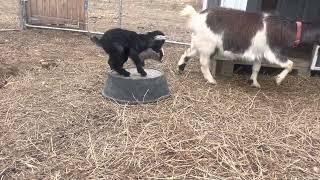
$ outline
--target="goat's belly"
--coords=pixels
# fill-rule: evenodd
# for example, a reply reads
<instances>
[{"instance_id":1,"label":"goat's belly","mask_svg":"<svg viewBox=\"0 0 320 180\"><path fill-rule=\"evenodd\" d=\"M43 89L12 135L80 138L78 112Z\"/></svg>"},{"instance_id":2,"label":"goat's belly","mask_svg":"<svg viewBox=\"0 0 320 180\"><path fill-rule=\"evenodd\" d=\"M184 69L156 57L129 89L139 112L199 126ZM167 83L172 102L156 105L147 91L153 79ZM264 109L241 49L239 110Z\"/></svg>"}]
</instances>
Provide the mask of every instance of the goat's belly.
<instances>
[{"instance_id":1,"label":"goat's belly","mask_svg":"<svg viewBox=\"0 0 320 180\"><path fill-rule=\"evenodd\" d=\"M224 57L225 58L229 59L230 60L235 60L241 58L241 55L234 53L230 51L224 51L220 54L219 55Z\"/></svg>"},{"instance_id":2,"label":"goat's belly","mask_svg":"<svg viewBox=\"0 0 320 180\"><path fill-rule=\"evenodd\" d=\"M252 58L246 57L246 55L242 53L235 53L231 51L223 51L223 53L219 55L229 60L248 60Z\"/></svg>"},{"instance_id":3,"label":"goat's belly","mask_svg":"<svg viewBox=\"0 0 320 180\"><path fill-rule=\"evenodd\" d=\"M220 36L209 34L210 35L202 34L192 35L192 43L195 48L201 53L199 54L207 54L211 55L212 54L217 50L215 49L221 49L222 45L222 40Z\"/></svg>"},{"instance_id":4,"label":"goat's belly","mask_svg":"<svg viewBox=\"0 0 320 180\"><path fill-rule=\"evenodd\" d=\"M227 59L232 60L240 60L251 61L255 61L255 60L260 58L260 56L258 54L250 52L251 51L247 51L244 53L235 53L231 51L223 51L223 53L220 53L219 56L221 56Z\"/></svg>"}]
</instances>

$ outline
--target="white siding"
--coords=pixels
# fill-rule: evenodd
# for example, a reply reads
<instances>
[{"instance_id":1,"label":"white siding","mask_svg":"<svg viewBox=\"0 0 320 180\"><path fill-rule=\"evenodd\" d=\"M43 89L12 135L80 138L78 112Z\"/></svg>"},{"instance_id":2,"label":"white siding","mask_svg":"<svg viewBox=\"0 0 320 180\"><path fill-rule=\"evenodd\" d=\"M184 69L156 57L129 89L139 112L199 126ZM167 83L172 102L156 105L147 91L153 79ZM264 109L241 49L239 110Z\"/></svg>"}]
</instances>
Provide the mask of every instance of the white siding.
<instances>
[{"instance_id":1,"label":"white siding","mask_svg":"<svg viewBox=\"0 0 320 180\"><path fill-rule=\"evenodd\" d=\"M208 9L207 8L208 1L206 0L201 1L203 2L202 10Z\"/></svg>"},{"instance_id":2,"label":"white siding","mask_svg":"<svg viewBox=\"0 0 320 180\"><path fill-rule=\"evenodd\" d=\"M221 0L221 7L231 8L241 10L246 10L247 4L247 0Z\"/></svg>"}]
</instances>

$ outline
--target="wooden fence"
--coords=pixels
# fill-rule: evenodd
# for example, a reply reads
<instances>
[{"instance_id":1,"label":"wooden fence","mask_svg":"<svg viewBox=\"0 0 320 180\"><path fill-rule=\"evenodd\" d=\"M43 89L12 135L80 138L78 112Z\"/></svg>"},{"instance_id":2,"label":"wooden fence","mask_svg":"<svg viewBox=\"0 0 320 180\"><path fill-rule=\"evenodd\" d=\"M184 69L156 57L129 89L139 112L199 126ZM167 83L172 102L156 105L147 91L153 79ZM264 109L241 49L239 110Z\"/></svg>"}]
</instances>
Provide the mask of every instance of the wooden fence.
<instances>
[{"instance_id":1,"label":"wooden fence","mask_svg":"<svg viewBox=\"0 0 320 180\"><path fill-rule=\"evenodd\" d=\"M87 21L87 0L28 0L26 5L27 11L27 24L37 25L66 26L70 26L79 29L86 29Z\"/></svg>"}]
</instances>

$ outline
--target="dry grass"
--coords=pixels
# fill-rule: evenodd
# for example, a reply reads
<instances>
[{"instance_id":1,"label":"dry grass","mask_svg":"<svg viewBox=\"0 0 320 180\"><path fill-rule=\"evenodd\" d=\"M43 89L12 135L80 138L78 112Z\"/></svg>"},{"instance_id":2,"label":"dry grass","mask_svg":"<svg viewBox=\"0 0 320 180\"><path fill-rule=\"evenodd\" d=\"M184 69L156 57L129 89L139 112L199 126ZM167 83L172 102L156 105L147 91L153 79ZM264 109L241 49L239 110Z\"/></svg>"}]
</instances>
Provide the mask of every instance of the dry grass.
<instances>
[{"instance_id":1,"label":"dry grass","mask_svg":"<svg viewBox=\"0 0 320 180\"><path fill-rule=\"evenodd\" d=\"M4 0L0 0L0 31L3 29L19 29L18 9L18 1L16 0L8 0L10 1Z\"/></svg>"},{"instance_id":2,"label":"dry grass","mask_svg":"<svg viewBox=\"0 0 320 180\"><path fill-rule=\"evenodd\" d=\"M192 61L184 74L180 75L176 72L177 61L185 47L166 45L166 60L164 64L148 63L147 67L161 68L166 74L172 94L172 98L153 104L129 106L115 104L102 98L101 92L108 69L104 53L92 44L86 36L73 33L35 30L28 30L21 32L0 32L0 179L163 179L320 179L320 78L302 78L289 76L280 87L275 86L272 78L267 76L259 78L263 89L253 89L246 82L246 76L236 76L231 79L218 79L218 86L210 86L204 81L197 61ZM154 0L139 0L134 3L128 0L124 7L124 27L139 31L146 31L156 28L165 31L172 40L185 40L186 34L182 19L177 18L178 11L187 0L164 1ZM103 31L116 25L115 8L115 1L90 0L90 30ZM12 2L2 6L0 28L16 27L14 6Z\"/></svg>"},{"instance_id":3,"label":"dry grass","mask_svg":"<svg viewBox=\"0 0 320 180\"><path fill-rule=\"evenodd\" d=\"M19 68L19 75L6 77L8 84L0 90L0 179L175 179L320 179L320 93L320 81L317 77L304 79L297 77L289 76L281 86L277 87L271 77L261 77L262 90L252 89L245 81L246 76L236 76L231 79L220 79L217 86L210 86L204 81L197 61L192 61L185 74L179 75L176 71L177 60L185 48L176 46L166 46L166 62L162 64L146 64L165 71L173 97L169 99L153 104L134 106L119 105L103 99L100 93L103 87L107 68L104 54L90 42L86 36L71 33L50 31L30 30L21 32L0 32L0 62ZM53 61L57 64L47 69L41 66L41 60Z\"/></svg>"}]
</instances>

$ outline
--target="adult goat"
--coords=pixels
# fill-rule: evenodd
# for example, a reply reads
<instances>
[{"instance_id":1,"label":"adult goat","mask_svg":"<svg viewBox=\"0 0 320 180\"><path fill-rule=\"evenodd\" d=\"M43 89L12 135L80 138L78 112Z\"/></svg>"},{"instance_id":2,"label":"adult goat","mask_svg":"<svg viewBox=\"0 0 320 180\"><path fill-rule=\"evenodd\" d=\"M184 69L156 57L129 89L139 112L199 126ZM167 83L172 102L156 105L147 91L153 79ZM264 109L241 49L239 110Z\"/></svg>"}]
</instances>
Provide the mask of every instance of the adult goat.
<instances>
[{"instance_id":1,"label":"adult goat","mask_svg":"<svg viewBox=\"0 0 320 180\"><path fill-rule=\"evenodd\" d=\"M257 77L261 67L261 62L265 60L270 63L278 65L284 69L276 78L276 82L279 86L293 67L293 62L286 57L284 53L287 49L296 46L300 43L312 44L320 42L320 26L316 25L304 25L300 22L291 21L283 17L259 13L254 13L237 10L222 8L209 9L199 13L191 6L187 5L180 14L188 17L188 27L192 32L191 47L185 51L178 62L179 70L182 71L185 69L187 61L198 54L200 57L201 70L205 78L209 83L216 84L216 80L211 75L209 66L211 57L219 56L223 56L231 60L241 59L253 62L252 73L251 78L253 87L260 87Z\"/></svg>"}]
</instances>

